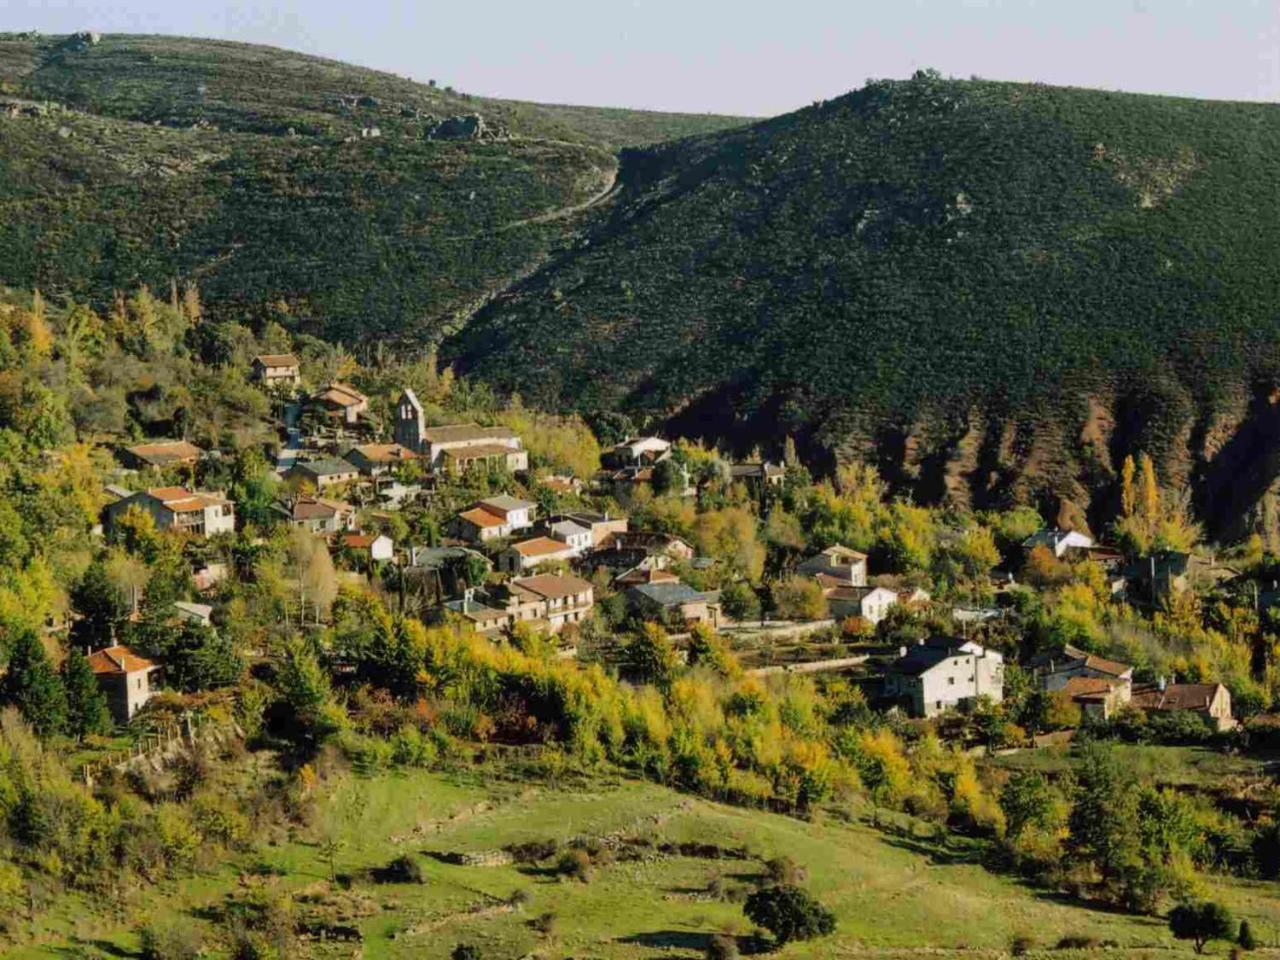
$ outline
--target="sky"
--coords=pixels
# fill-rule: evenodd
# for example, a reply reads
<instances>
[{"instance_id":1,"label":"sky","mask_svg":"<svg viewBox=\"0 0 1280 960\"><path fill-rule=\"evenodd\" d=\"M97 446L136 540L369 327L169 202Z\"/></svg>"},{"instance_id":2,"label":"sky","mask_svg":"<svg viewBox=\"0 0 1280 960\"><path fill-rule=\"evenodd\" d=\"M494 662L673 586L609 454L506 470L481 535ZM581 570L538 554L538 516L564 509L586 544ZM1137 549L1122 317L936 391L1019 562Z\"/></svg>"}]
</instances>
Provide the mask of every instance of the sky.
<instances>
[{"instance_id":1,"label":"sky","mask_svg":"<svg viewBox=\"0 0 1280 960\"><path fill-rule=\"evenodd\" d=\"M527 100L760 116L777 114L860 87L869 78L898 78L928 66L952 76L1029 81L1221 99L1280 100L1280 0L418 0L284 0L227 4L197 0L5 0L0 5L0 30L138 32L210 37L271 44L368 66L476 94Z\"/></svg>"}]
</instances>

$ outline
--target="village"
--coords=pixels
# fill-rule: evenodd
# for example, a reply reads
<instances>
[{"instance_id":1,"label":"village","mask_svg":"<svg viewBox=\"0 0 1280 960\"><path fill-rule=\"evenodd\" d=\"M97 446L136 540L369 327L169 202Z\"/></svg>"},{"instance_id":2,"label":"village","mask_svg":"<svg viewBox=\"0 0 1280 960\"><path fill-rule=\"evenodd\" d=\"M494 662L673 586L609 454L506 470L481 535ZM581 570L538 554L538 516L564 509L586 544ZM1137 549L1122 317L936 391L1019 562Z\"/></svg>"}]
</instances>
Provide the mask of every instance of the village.
<instances>
[{"instance_id":1,"label":"village","mask_svg":"<svg viewBox=\"0 0 1280 960\"><path fill-rule=\"evenodd\" d=\"M556 657L599 660L626 677L630 668L622 639L649 622L665 629L685 660L692 630L720 632L750 674L832 674L853 680L876 710L920 720L979 715L1001 705L1009 694L1038 705L1022 739L1006 734L988 746L1033 746L1033 735L1106 724L1123 712L1177 716L1174 728L1185 732L1187 718L1211 736L1234 730L1243 718L1221 678L1145 672L1066 641L1031 651L1015 637L1021 608L1032 589L1079 570L1111 601L1159 611L1187 596L1249 594L1260 611L1265 599L1280 599L1231 567L1185 550L1130 556L1080 530L1043 526L985 562L979 596L941 601L929 577L874 569L868 554L836 541L806 554L792 545L781 568L773 564L771 589L721 557L705 556L667 524L636 524L626 505L651 506L655 493L695 509L713 487L764 518L789 483L785 458L720 463L699 472L682 446L658 436L624 437L602 452L599 471L587 477L557 474L532 461L522 437L509 427L468 422L431 423L413 388L399 390L390 423L370 421L370 398L347 382L304 385L299 359L291 354L256 355L244 376L271 399L279 438L270 451L279 483L267 520L308 534L329 557L338 584L378 588L398 610L430 624L462 624L494 642L508 642L518 629L551 637ZM201 476L221 454L178 438L153 438L117 449L118 476L107 488L99 533L110 543L125 537L143 513L157 531L184 534L195 594L173 601L169 618L215 631L225 619L218 600L231 565L206 547L228 539L244 526L226 492L201 488ZM85 651L118 723L127 723L164 684L164 663L115 644ZM407 516L428 517L426 536L412 532ZM468 492L487 486L496 492L470 500ZM944 727L972 737L972 723ZM296 616L306 624L305 595Z\"/></svg>"}]
</instances>

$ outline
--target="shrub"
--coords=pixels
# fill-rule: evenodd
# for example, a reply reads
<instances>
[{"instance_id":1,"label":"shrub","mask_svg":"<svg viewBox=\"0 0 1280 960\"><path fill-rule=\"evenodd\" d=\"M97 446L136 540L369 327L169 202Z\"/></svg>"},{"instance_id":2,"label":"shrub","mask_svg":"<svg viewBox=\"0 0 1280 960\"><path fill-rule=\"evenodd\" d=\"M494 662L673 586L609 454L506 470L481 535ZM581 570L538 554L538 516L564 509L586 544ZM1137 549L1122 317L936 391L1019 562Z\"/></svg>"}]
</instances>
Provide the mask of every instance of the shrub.
<instances>
[{"instance_id":1,"label":"shrub","mask_svg":"<svg viewBox=\"0 0 1280 960\"><path fill-rule=\"evenodd\" d=\"M542 914L534 920L530 924L535 930L545 936L554 936L558 926L558 918L556 913L552 912L547 912Z\"/></svg>"},{"instance_id":2,"label":"shrub","mask_svg":"<svg viewBox=\"0 0 1280 960\"><path fill-rule=\"evenodd\" d=\"M549 859L558 852L558 843L553 840L534 840L521 843L508 845L505 849L517 864L532 864Z\"/></svg>"},{"instance_id":3,"label":"shrub","mask_svg":"<svg viewBox=\"0 0 1280 960\"><path fill-rule=\"evenodd\" d=\"M794 940L807 940L832 933L835 928L835 917L831 912L798 887L790 886L770 886L754 892L744 903L744 911L748 919L769 931L780 946Z\"/></svg>"},{"instance_id":4,"label":"shrub","mask_svg":"<svg viewBox=\"0 0 1280 960\"><path fill-rule=\"evenodd\" d=\"M143 928L140 932L141 956L146 960L194 960L201 955L202 945L200 934L192 925L179 922L174 922L158 926L152 925Z\"/></svg>"},{"instance_id":5,"label":"shrub","mask_svg":"<svg viewBox=\"0 0 1280 960\"><path fill-rule=\"evenodd\" d=\"M1016 957L1025 956L1035 945L1035 941L1033 937L1026 934L1018 934L1011 938L1009 949L1011 955Z\"/></svg>"},{"instance_id":6,"label":"shrub","mask_svg":"<svg viewBox=\"0 0 1280 960\"><path fill-rule=\"evenodd\" d=\"M794 887L807 881L807 871L796 863L790 856L783 856L766 861L765 868L770 884L774 886L783 886Z\"/></svg>"},{"instance_id":7,"label":"shrub","mask_svg":"<svg viewBox=\"0 0 1280 960\"><path fill-rule=\"evenodd\" d=\"M421 864L417 859L407 854L403 854L394 858L379 873L379 879L384 882L395 883L408 883L421 884L427 880Z\"/></svg>"},{"instance_id":8,"label":"shrub","mask_svg":"<svg viewBox=\"0 0 1280 960\"><path fill-rule=\"evenodd\" d=\"M527 888L520 888L512 893L507 902L511 907L517 911L522 911L532 903L533 899L532 893Z\"/></svg>"},{"instance_id":9,"label":"shrub","mask_svg":"<svg viewBox=\"0 0 1280 960\"><path fill-rule=\"evenodd\" d=\"M481 954L480 950L477 946L470 944L463 944L461 943L456 945L451 953L451 960L481 960Z\"/></svg>"},{"instance_id":10,"label":"shrub","mask_svg":"<svg viewBox=\"0 0 1280 960\"><path fill-rule=\"evenodd\" d=\"M1192 940L1196 953L1202 953L1205 946L1210 940L1231 938L1233 930L1232 918L1228 910L1220 904L1209 901L1182 903L1169 913L1169 927L1175 938Z\"/></svg>"},{"instance_id":11,"label":"shrub","mask_svg":"<svg viewBox=\"0 0 1280 960\"><path fill-rule=\"evenodd\" d=\"M708 941L705 953L706 960L738 960L740 953L736 938L728 934L714 934Z\"/></svg>"},{"instance_id":12,"label":"shrub","mask_svg":"<svg viewBox=\"0 0 1280 960\"><path fill-rule=\"evenodd\" d=\"M1257 941L1250 924L1248 920L1242 920L1240 924L1237 939L1236 941L1239 947L1245 950L1253 950L1257 948Z\"/></svg>"},{"instance_id":13,"label":"shrub","mask_svg":"<svg viewBox=\"0 0 1280 960\"><path fill-rule=\"evenodd\" d=\"M573 878L585 883L590 881L591 875L592 860L588 852L582 849L573 849L564 852L559 859L556 870L560 876Z\"/></svg>"},{"instance_id":14,"label":"shrub","mask_svg":"<svg viewBox=\"0 0 1280 960\"><path fill-rule=\"evenodd\" d=\"M1092 949L1098 946L1098 942L1097 938L1087 935L1069 934L1060 938L1055 945L1055 949L1060 950L1085 949Z\"/></svg>"}]
</instances>

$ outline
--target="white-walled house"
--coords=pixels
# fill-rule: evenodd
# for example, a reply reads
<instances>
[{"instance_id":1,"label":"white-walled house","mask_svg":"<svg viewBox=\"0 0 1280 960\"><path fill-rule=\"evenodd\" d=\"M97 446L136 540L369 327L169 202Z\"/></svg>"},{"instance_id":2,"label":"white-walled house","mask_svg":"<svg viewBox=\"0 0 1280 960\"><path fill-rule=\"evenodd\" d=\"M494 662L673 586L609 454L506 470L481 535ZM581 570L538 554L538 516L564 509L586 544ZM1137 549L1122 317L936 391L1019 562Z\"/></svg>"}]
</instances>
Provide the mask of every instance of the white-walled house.
<instances>
[{"instance_id":1,"label":"white-walled house","mask_svg":"<svg viewBox=\"0 0 1280 960\"><path fill-rule=\"evenodd\" d=\"M885 680L885 696L905 703L913 717L931 717L950 709L971 707L982 696L1001 703L1003 696L1004 663L1002 655L971 641L947 637L934 637L907 649L889 666Z\"/></svg>"},{"instance_id":2,"label":"white-walled house","mask_svg":"<svg viewBox=\"0 0 1280 960\"><path fill-rule=\"evenodd\" d=\"M568 562L577 556L575 549L565 542L547 537L537 537L513 544L501 553L498 558L498 566L501 571L522 574L544 564L558 562Z\"/></svg>"},{"instance_id":3,"label":"white-walled house","mask_svg":"<svg viewBox=\"0 0 1280 960\"><path fill-rule=\"evenodd\" d=\"M824 590L831 616L838 621L850 616L859 616L874 625L882 621L887 615L890 609L898 604L899 596L897 592L886 587L848 586L842 584L837 586L827 586Z\"/></svg>"},{"instance_id":4,"label":"white-walled house","mask_svg":"<svg viewBox=\"0 0 1280 960\"><path fill-rule=\"evenodd\" d=\"M567 519L554 522L548 525L548 531L552 539L563 541L573 549L576 556L580 556L590 551L593 547L593 537L590 529L572 520Z\"/></svg>"},{"instance_id":5,"label":"white-walled house","mask_svg":"<svg viewBox=\"0 0 1280 960\"><path fill-rule=\"evenodd\" d=\"M1047 528L1039 531L1024 540L1022 546L1029 552L1036 547L1043 546L1047 547L1053 551L1055 557L1061 558L1070 550L1074 549L1087 550L1095 545L1093 538L1081 532Z\"/></svg>"},{"instance_id":6,"label":"white-walled house","mask_svg":"<svg viewBox=\"0 0 1280 960\"><path fill-rule=\"evenodd\" d=\"M455 527L459 536L473 543L481 543L510 536L514 533L532 526L537 504L507 495L500 495L479 500L466 510L459 513L455 521Z\"/></svg>"},{"instance_id":7,"label":"white-walled house","mask_svg":"<svg viewBox=\"0 0 1280 960\"><path fill-rule=\"evenodd\" d=\"M109 535L127 509L136 508L150 515L158 530L175 530L203 538L222 533L233 533L235 528L234 504L219 493L192 492L182 487L158 487L140 491L108 505L104 510L104 527Z\"/></svg>"}]
</instances>

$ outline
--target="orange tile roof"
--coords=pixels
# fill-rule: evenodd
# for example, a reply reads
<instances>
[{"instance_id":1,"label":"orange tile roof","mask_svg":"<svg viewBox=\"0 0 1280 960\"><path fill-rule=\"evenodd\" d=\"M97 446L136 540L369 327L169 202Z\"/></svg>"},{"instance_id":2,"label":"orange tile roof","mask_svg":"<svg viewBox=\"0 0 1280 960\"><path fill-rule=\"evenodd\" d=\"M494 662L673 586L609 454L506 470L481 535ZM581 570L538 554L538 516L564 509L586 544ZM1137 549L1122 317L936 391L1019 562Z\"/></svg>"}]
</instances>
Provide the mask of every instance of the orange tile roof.
<instances>
[{"instance_id":1,"label":"orange tile roof","mask_svg":"<svg viewBox=\"0 0 1280 960\"><path fill-rule=\"evenodd\" d=\"M203 453L202 449L184 440L169 440L139 444L125 448L127 452L137 458L156 465L161 465L179 462L197 460Z\"/></svg>"},{"instance_id":2,"label":"orange tile roof","mask_svg":"<svg viewBox=\"0 0 1280 960\"><path fill-rule=\"evenodd\" d=\"M512 580L512 586L531 592L548 599L556 599L585 593L592 589L592 585L583 579L572 576L560 576L549 574L542 574L533 576Z\"/></svg>"},{"instance_id":3,"label":"orange tile roof","mask_svg":"<svg viewBox=\"0 0 1280 960\"><path fill-rule=\"evenodd\" d=\"M373 543L378 539L378 535L372 534L352 533L348 533L343 536L342 542L346 546L355 549L367 549L372 547Z\"/></svg>"},{"instance_id":4,"label":"orange tile roof","mask_svg":"<svg viewBox=\"0 0 1280 960\"><path fill-rule=\"evenodd\" d=\"M476 507L458 514L459 518L469 522L480 528L494 528L504 524L505 520L482 508Z\"/></svg>"},{"instance_id":5,"label":"orange tile roof","mask_svg":"<svg viewBox=\"0 0 1280 960\"><path fill-rule=\"evenodd\" d=\"M540 556L569 551L570 547L566 543L545 537L539 537L529 540L514 544L512 548L522 556L527 557Z\"/></svg>"},{"instance_id":6,"label":"orange tile roof","mask_svg":"<svg viewBox=\"0 0 1280 960\"><path fill-rule=\"evenodd\" d=\"M1086 699L1104 699L1111 694L1118 682L1104 678L1099 678L1077 676L1069 678L1061 689L1073 698Z\"/></svg>"},{"instance_id":7,"label":"orange tile roof","mask_svg":"<svg viewBox=\"0 0 1280 960\"><path fill-rule=\"evenodd\" d=\"M107 675L112 674L125 674L154 669L157 664L136 654L125 645L115 645L95 652L88 657L88 661L95 674Z\"/></svg>"},{"instance_id":8,"label":"orange tile roof","mask_svg":"<svg viewBox=\"0 0 1280 960\"><path fill-rule=\"evenodd\" d=\"M357 446L354 449L366 458L375 462L391 462L399 460L417 459L419 455L395 442L387 444L369 444Z\"/></svg>"},{"instance_id":9,"label":"orange tile roof","mask_svg":"<svg viewBox=\"0 0 1280 960\"><path fill-rule=\"evenodd\" d=\"M342 406L353 406L363 403L367 403L367 397L353 388L345 384L336 382L328 384L319 391L313 398L317 400L327 400Z\"/></svg>"}]
</instances>

